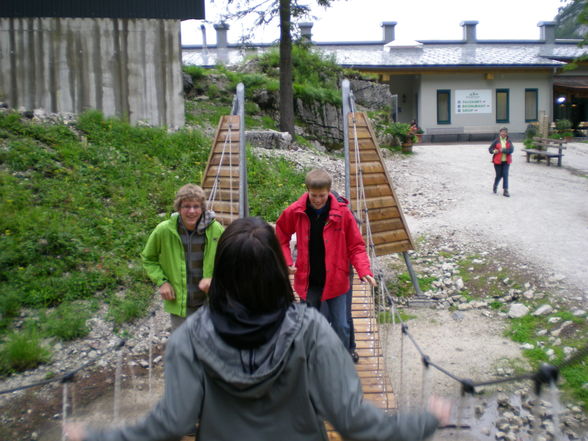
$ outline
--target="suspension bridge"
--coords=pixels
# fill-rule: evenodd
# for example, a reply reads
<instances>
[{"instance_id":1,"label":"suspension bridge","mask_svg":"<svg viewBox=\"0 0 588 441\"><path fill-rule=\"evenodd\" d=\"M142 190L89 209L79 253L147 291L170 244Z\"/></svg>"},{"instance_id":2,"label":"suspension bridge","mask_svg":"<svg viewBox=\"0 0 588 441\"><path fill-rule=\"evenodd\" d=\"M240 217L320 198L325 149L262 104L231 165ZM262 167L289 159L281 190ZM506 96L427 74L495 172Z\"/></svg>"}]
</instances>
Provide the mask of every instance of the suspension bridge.
<instances>
[{"instance_id":1,"label":"suspension bridge","mask_svg":"<svg viewBox=\"0 0 588 441\"><path fill-rule=\"evenodd\" d=\"M404 405L393 390L389 373L386 367L382 341L377 319L378 313L388 309L394 325L400 320L400 372L394 373L394 380L400 391L403 387L403 357L405 341L412 343L420 355L423 367L422 398L427 398L430 371L435 369L461 384L463 395L474 394L476 388L509 382L530 382L536 394L536 403L541 403L544 386L551 392L552 414L555 430L551 439L558 440L563 439L559 430L559 414L561 409L558 399L557 383L559 370L566 366L583 362L588 354L588 346L581 349L559 365L544 365L536 372L478 382L458 377L429 358L411 335L408 325L402 321L396 310L393 298L388 291L378 267L378 256L393 253L402 253L418 299L421 295L416 275L407 252L415 247L378 146L375 134L365 113L357 112L348 81L342 83L345 163L345 194L351 202L351 208L357 218L369 252L373 271L380 284L376 290L354 279L352 309L359 362L356 367L366 399L388 412ZM219 221L226 225L238 218L248 215L244 119L244 89L241 83L237 88L231 115L221 117L201 183L208 196L208 207L214 210ZM67 385L74 382L78 373L88 368L108 354L102 354L71 372L47 380L8 390L0 390L0 396L58 381L63 384L62 415L63 422L72 416L70 411L73 394ZM113 420L119 420L121 355L125 345L122 339L110 352L118 351L113 409ZM326 423L330 441L341 440L340 436ZM533 440L540 439L542 429L536 424L532 436ZM151 349L149 355L149 384L151 388ZM464 429L459 415L455 427ZM149 341L153 340L153 314ZM193 441L194 437L184 437L184 441ZM538 404L533 410L538 413Z\"/></svg>"},{"instance_id":2,"label":"suspension bridge","mask_svg":"<svg viewBox=\"0 0 588 441\"><path fill-rule=\"evenodd\" d=\"M349 109L344 135L346 159L346 194L368 244L368 249L372 263L376 256L397 252L405 253L414 246L377 143L375 134L365 114L355 112L353 98L348 87L344 87L344 112ZM208 194L208 207L214 210L219 221L227 225L236 218L247 215L247 205L245 149L243 119L240 113L243 90L239 85L234 101L232 115L221 117L210 154L209 161L202 178L202 186ZM379 332L372 288L354 279L352 309L357 348L360 358L357 367L365 397L379 407L389 411L396 408L396 401L385 365L384 354ZM327 425L330 440L337 440L341 437Z\"/></svg>"}]
</instances>

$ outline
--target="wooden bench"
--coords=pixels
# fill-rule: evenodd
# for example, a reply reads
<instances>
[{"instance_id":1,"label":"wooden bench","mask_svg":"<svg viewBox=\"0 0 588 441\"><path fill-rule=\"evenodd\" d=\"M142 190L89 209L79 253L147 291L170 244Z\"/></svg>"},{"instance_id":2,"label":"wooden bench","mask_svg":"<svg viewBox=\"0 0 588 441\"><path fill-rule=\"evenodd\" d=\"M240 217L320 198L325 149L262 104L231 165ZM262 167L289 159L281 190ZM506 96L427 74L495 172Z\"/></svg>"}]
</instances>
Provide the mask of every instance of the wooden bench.
<instances>
[{"instance_id":1,"label":"wooden bench","mask_svg":"<svg viewBox=\"0 0 588 441\"><path fill-rule=\"evenodd\" d=\"M526 154L527 163L528 161L529 163L532 156L538 161L545 158L548 166L551 166L551 158L557 158L558 162L557 163L558 167L561 167L563 154L563 150L566 149L566 141L557 139L534 137L533 141L537 148L528 148L522 149ZM557 152L548 150L550 149L557 149Z\"/></svg>"}]
</instances>

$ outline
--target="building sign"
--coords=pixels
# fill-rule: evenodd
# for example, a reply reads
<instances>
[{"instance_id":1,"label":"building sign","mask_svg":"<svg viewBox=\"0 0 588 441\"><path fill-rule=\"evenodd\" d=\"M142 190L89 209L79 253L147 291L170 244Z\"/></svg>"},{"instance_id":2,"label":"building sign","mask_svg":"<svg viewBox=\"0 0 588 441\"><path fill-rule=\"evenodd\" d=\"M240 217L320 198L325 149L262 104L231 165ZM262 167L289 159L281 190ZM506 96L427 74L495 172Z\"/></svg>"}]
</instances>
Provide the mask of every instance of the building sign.
<instances>
[{"instance_id":1,"label":"building sign","mask_svg":"<svg viewBox=\"0 0 588 441\"><path fill-rule=\"evenodd\" d=\"M487 89L483 89L481 90L456 90L455 92L456 114L490 113L492 113L492 97L491 90Z\"/></svg>"}]
</instances>

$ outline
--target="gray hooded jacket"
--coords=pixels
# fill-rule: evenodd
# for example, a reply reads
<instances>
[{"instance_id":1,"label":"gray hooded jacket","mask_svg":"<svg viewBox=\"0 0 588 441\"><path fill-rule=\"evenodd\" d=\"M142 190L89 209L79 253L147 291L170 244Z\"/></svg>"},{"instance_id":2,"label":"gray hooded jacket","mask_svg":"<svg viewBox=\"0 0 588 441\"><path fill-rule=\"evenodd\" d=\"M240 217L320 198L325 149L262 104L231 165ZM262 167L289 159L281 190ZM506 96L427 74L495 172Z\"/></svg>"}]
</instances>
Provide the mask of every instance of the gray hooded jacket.
<instances>
[{"instance_id":1,"label":"gray hooded jacket","mask_svg":"<svg viewBox=\"0 0 588 441\"><path fill-rule=\"evenodd\" d=\"M435 417L428 413L412 414L387 414L363 398L360 382L351 358L324 317L315 309L295 303L288 310L281 326L269 342L253 350L240 350L226 344L214 330L207 305L201 308L173 333L168 343L165 361L165 392L158 404L136 425L110 430L90 430L88 441L122 441L179 440L183 435L193 432L197 423L197 441L264 441L307 441L328 439L323 422L326 418L345 439L357 440L415 441L424 439L433 433L438 423Z\"/></svg>"}]
</instances>

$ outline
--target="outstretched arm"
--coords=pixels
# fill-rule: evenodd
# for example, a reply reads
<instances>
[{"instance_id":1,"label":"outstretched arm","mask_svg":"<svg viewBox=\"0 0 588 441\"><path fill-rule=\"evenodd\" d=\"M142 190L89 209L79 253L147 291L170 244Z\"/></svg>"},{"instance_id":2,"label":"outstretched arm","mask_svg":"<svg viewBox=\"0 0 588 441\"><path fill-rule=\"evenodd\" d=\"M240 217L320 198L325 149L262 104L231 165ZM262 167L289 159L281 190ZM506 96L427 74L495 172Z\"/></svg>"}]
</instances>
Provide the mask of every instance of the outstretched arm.
<instances>
[{"instance_id":1,"label":"outstretched arm","mask_svg":"<svg viewBox=\"0 0 588 441\"><path fill-rule=\"evenodd\" d=\"M172 334L168 344L165 359L165 388L164 395L152 410L141 420L136 424L113 429L94 429L77 426L67 427L75 435L85 437L77 439L87 441L120 441L137 440L148 441L181 439L183 435L193 432L200 414L203 396L203 371L200 362L196 360L191 344L187 343L189 328L183 327Z\"/></svg>"},{"instance_id":2,"label":"outstretched arm","mask_svg":"<svg viewBox=\"0 0 588 441\"><path fill-rule=\"evenodd\" d=\"M421 412L388 414L371 403L364 399L359 379L351 358L334 332L324 319L315 333L315 343L309 357L309 369L312 369L310 394L319 414L324 416L344 438L360 441L420 441L430 436L441 422L447 422L450 404L435 398L429 412Z\"/></svg>"}]
</instances>

